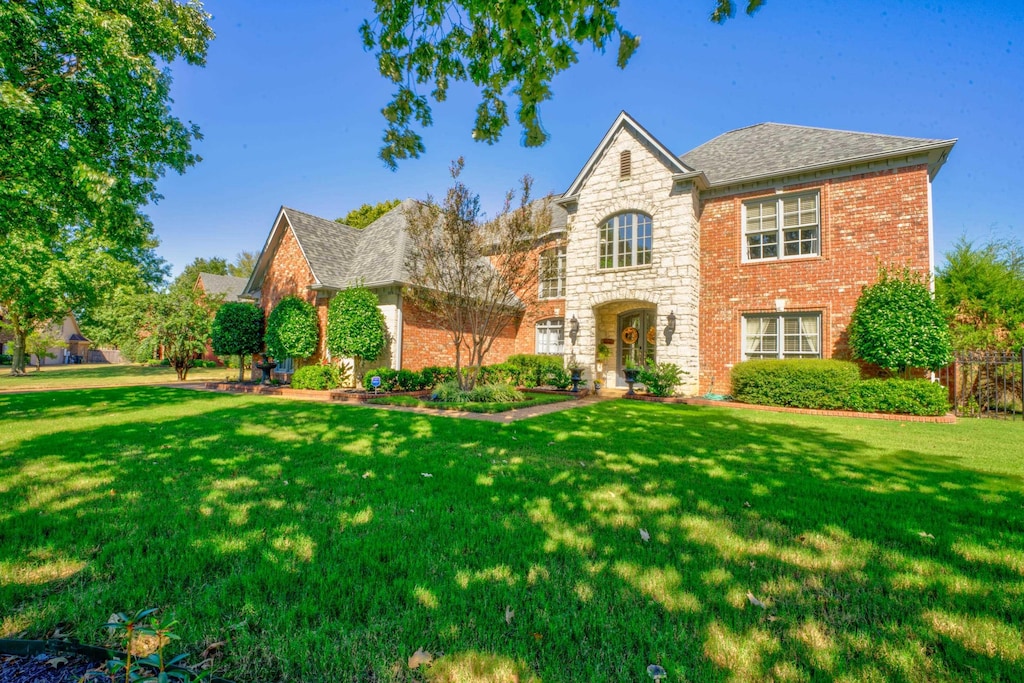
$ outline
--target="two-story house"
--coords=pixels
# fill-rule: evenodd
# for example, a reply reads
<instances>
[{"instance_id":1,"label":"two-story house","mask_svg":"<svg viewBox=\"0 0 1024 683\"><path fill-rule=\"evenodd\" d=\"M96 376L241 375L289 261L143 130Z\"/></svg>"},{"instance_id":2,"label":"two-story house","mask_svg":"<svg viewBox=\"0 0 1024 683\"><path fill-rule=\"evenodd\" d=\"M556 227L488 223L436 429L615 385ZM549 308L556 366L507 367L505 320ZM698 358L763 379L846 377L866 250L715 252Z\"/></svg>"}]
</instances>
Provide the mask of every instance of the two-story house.
<instances>
[{"instance_id":1,"label":"two-story house","mask_svg":"<svg viewBox=\"0 0 1024 683\"><path fill-rule=\"evenodd\" d=\"M683 392L728 391L730 367L747 358L848 357L846 330L860 289L875 280L880 265L892 265L928 272L933 269L931 183L956 141L900 137L766 123L728 132L678 157L627 114L622 112L554 207L550 241L537 249L538 291L524 294L525 313L496 343L489 360L496 363L513 353L552 353L575 359L609 386L622 385L627 362L673 361L689 373ZM444 333L408 301L403 301L404 211L401 205L362 232L289 209L281 209L247 289L268 311L285 293L298 293L325 310L330 294L359 280L379 291L393 341L387 363L410 368L451 363L452 349Z\"/></svg>"}]
</instances>

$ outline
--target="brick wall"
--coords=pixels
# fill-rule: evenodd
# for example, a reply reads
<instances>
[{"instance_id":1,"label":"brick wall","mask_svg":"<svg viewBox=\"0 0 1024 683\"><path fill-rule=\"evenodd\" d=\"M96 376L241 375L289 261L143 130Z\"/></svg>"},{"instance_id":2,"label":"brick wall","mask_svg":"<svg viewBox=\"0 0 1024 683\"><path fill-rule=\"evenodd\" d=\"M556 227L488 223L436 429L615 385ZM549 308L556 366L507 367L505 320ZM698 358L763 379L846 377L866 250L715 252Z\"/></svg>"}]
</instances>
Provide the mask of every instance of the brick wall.
<instances>
[{"instance_id":1,"label":"brick wall","mask_svg":"<svg viewBox=\"0 0 1024 683\"><path fill-rule=\"evenodd\" d=\"M296 361L295 367L306 364L319 363L324 356L328 298L318 297L316 291L307 288L316 282L290 227L286 227L278 245L261 286L259 305L267 317L276 305L285 297L294 295L307 301L316 307L320 323L320 336L319 349L316 355L310 358Z\"/></svg>"},{"instance_id":2,"label":"brick wall","mask_svg":"<svg viewBox=\"0 0 1024 683\"><path fill-rule=\"evenodd\" d=\"M408 297L403 299L402 368L418 370L428 366L455 366L454 344L448 332L442 328L436 317L425 311ZM522 326L514 322L505 328L494 341L483 362L487 365L503 362L510 354L527 352L516 350L517 330ZM468 363L470 343L464 340L462 354L463 366Z\"/></svg>"},{"instance_id":3,"label":"brick wall","mask_svg":"<svg viewBox=\"0 0 1024 683\"><path fill-rule=\"evenodd\" d=\"M729 391L729 368L742 360L742 315L748 313L776 312L776 299L783 299L786 312L821 312L822 356L826 358L849 358L846 332L855 303L864 286L876 281L879 265L906 266L921 272L929 272L929 237L928 172L924 165L783 187L783 192L816 189L820 191L821 256L804 259L743 263L742 202L749 199L776 194L773 189L706 200L701 213L700 393L712 389L718 393Z\"/></svg>"}]
</instances>

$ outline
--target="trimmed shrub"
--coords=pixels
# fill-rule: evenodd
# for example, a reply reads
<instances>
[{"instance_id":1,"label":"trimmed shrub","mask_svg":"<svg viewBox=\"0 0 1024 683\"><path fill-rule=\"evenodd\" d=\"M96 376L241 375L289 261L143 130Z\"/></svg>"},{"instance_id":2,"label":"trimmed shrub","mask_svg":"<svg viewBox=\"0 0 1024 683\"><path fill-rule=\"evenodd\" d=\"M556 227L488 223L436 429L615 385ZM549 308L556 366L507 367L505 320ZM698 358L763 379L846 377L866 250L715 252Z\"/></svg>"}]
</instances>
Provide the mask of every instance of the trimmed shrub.
<instances>
[{"instance_id":1,"label":"trimmed shrub","mask_svg":"<svg viewBox=\"0 0 1024 683\"><path fill-rule=\"evenodd\" d=\"M855 363L845 361L800 359L796 360L753 360L740 363L733 368L731 375L734 396L738 401L755 404L821 409L846 409L850 392L859 380L859 368Z\"/></svg>"},{"instance_id":2,"label":"trimmed shrub","mask_svg":"<svg viewBox=\"0 0 1024 683\"><path fill-rule=\"evenodd\" d=\"M405 369L396 371L394 382L394 391L417 391L425 388L424 380L421 373Z\"/></svg>"},{"instance_id":3,"label":"trimmed shrub","mask_svg":"<svg viewBox=\"0 0 1024 683\"><path fill-rule=\"evenodd\" d=\"M289 296L281 300L271 312L267 319L265 337L266 350L271 357L279 361L288 358L308 358L316 352L319 338L319 327L316 309L308 302L295 296Z\"/></svg>"},{"instance_id":4,"label":"trimmed shrub","mask_svg":"<svg viewBox=\"0 0 1024 683\"><path fill-rule=\"evenodd\" d=\"M509 357L503 365L508 369L511 382L516 385L530 388L550 384L550 376L552 372L564 370L562 356L519 354Z\"/></svg>"},{"instance_id":5,"label":"trimmed shrub","mask_svg":"<svg viewBox=\"0 0 1024 683\"><path fill-rule=\"evenodd\" d=\"M508 365L503 363L486 366L482 366L479 370L477 381L478 384L506 384L515 382L513 369Z\"/></svg>"},{"instance_id":6,"label":"trimmed shrub","mask_svg":"<svg viewBox=\"0 0 1024 683\"><path fill-rule=\"evenodd\" d=\"M904 373L909 380L909 371L914 368L940 369L952 361L952 348L948 323L929 290L927 276L906 269L894 272L882 268L876 283L864 289L857 301L849 326L849 344L854 357L879 366L895 373Z\"/></svg>"},{"instance_id":7,"label":"trimmed shrub","mask_svg":"<svg viewBox=\"0 0 1024 683\"><path fill-rule=\"evenodd\" d=\"M382 367L366 371L363 377L363 388L372 392L374 388L371 383L373 376L380 376L381 382L379 387L377 387L377 391L383 391L388 392L395 391L396 382L398 374L398 371L386 367Z\"/></svg>"},{"instance_id":8,"label":"trimmed shrub","mask_svg":"<svg viewBox=\"0 0 1024 683\"><path fill-rule=\"evenodd\" d=\"M264 332L264 320L262 310L254 304L246 302L226 302L219 308L211 327L211 346L217 355L241 357L257 353L262 349ZM244 378L244 363L233 366L240 369L239 382Z\"/></svg>"},{"instance_id":9,"label":"trimmed shrub","mask_svg":"<svg viewBox=\"0 0 1024 683\"><path fill-rule=\"evenodd\" d=\"M13 361L13 355L9 354L0 354L0 365L11 365Z\"/></svg>"},{"instance_id":10,"label":"trimmed shrub","mask_svg":"<svg viewBox=\"0 0 1024 683\"><path fill-rule=\"evenodd\" d=\"M293 389L325 390L340 387L342 378L339 368L333 365L309 365L297 369L292 376L291 385Z\"/></svg>"},{"instance_id":11,"label":"trimmed shrub","mask_svg":"<svg viewBox=\"0 0 1024 683\"><path fill-rule=\"evenodd\" d=\"M550 369L547 374L546 383L555 388L561 390L567 389L571 384L571 372L561 367Z\"/></svg>"},{"instance_id":12,"label":"trimmed shrub","mask_svg":"<svg viewBox=\"0 0 1024 683\"><path fill-rule=\"evenodd\" d=\"M877 412L916 415L944 415L949 411L948 390L940 384L923 379L909 380L890 378L864 380L854 385L847 402L850 409L863 412Z\"/></svg>"},{"instance_id":13,"label":"trimmed shrub","mask_svg":"<svg viewBox=\"0 0 1024 683\"><path fill-rule=\"evenodd\" d=\"M477 384L468 394L468 400L475 402L500 403L520 401L524 400L524 395L509 384Z\"/></svg>"},{"instance_id":14,"label":"trimmed shrub","mask_svg":"<svg viewBox=\"0 0 1024 683\"><path fill-rule=\"evenodd\" d=\"M338 292L331 301L328 309L327 332L327 348L334 357L350 357L366 361L373 361L379 357L387 345L388 335L384 317L378 306L379 302L377 295L364 287L355 287Z\"/></svg>"},{"instance_id":15,"label":"trimmed shrub","mask_svg":"<svg viewBox=\"0 0 1024 683\"><path fill-rule=\"evenodd\" d=\"M453 367L441 366L429 366L422 369L420 372L423 378L424 388L431 388L448 381L455 379L455 371Z\"/></svg>"},{"instance_id":16,"label":"trimmed shrub","mask_svg":"<svg viewBox=\"0 0 1024 683\"><path fill-rule=\"evenodd\" d=\"M647 387L648 392L655 396L662 397L672 396L682 380L682 376L687 373L676 364L665 362L655 364L642 368L638 375L637 380Z\"/></svg>"}]
</instances>

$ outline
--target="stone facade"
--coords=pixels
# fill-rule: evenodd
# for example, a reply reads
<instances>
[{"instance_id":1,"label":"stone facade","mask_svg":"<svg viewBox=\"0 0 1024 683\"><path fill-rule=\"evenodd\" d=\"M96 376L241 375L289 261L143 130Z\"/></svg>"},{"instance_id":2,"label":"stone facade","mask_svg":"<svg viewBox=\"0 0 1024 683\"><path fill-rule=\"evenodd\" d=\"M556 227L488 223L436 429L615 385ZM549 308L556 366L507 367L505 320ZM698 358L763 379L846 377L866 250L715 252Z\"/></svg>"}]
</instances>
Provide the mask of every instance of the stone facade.
<instances>
[{"instance_id":1,"label":"stone facade","mask_svg":"<svg viewBox=\"0 0 1024 683\"><path fill-rule=\"evenodd\" d=\"M607 386L624 385L619 365L622 343L617 326L618 315L628 310L645 309L655 314L655 358L660 361L676 363L688 373L683 391L690 394L697 389L699 342L700 233L696 214L697 192L692 182L677 183L662 154L629 126L619 128L566 208L569 213L567 239L566 319L578 318L581 333L574 348L567 343L566 358L573 356L587 368L585 377L601 379ZM621 268L599 268L599 226L608 218L627 212L641 212L653 219L651 264ZM612 357L598 368L597 346L604 339L613 340ZM672 314L677 330L667 345L663 332ZM622 175L623 152L629 153L629 175Z\"/></svg>"}]
</instances>

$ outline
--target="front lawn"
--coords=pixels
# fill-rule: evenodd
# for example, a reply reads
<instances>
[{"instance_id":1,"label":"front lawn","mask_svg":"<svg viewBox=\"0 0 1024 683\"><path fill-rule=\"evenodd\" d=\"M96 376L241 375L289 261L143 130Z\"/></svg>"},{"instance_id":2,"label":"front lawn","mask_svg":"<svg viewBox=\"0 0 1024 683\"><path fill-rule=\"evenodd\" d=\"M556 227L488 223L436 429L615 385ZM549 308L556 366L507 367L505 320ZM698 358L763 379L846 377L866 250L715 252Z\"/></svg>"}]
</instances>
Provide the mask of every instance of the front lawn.
<instances>
[{"instance_id":1,"label":"front lawn","mask_svg":"<svg viewBox=\"0 0 1024 683\"><path fill-rule=\"evenodd\" d=\"M43 366L40 372L34 367L27 368L27 375L14 377L9 374L10 366L0 366L0 391L38 389L66 389L86 387L126 386L177 383L177 377L174 369L168 366L145 366L133 364L84 364ZM238 378L238 369L218 368L194 368L189 371L186 381L212 381Z\"/></svg>"},{"instance_id":2,"label":"front lawn","mask_svg":"<svg viewBox=\"0 0 1024 683\"><path fill-rule=\"evenodd\" d=\"M573 395L530 392L525 392L526 399L522 401L504 402L468 402L446 403L410 396L390 396L372 399L366 402L372 404L427 408L484 413L498 413L515 409L561 402L576 399Z\"/></svg>"},{"instance_id":3,"label":"front lawn","mask_svg":"<svg viewBox=\"0 0 1024 683\"><path fill-rule=\"evenodd\" d=\"M45 637L58 627L84 641L103 641L109 614L152 606L178 616L183 648L196 654L215 642L217 673L241 681L644 681L648 664L661 664L672 681L831 680L1024 680L1024 424L968 420L955 425L884 422L614 400L506 425L342 406L148 387L0 396L0 637ZM419 647L440 657L430 669L410 672L406 661Z\"/></svg>"}]
</instances>

